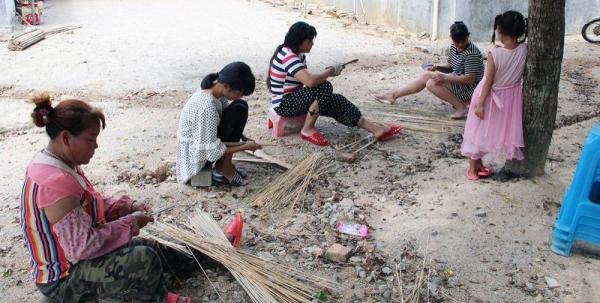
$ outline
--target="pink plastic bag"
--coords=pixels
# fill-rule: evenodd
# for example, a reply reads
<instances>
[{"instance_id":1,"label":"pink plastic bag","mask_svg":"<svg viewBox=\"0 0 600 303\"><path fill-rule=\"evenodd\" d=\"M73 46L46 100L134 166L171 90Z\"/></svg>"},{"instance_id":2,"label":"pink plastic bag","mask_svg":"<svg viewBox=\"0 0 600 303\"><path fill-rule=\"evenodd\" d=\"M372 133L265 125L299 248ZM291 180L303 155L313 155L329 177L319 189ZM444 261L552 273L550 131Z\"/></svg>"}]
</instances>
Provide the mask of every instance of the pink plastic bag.
<instances>
[{"instance_id":1,"label":"pink plastic bag","mask_svg":"<svg viewBox=\"0 0 600 303\"><path fill-rule=\"evenodd\" d=\"M368 226L362 224L352 223L339 222L337 226L337 230L342 233L352 235L363 237L363 238L368 236L369 229Z\"/></svg>"}]
</instances>

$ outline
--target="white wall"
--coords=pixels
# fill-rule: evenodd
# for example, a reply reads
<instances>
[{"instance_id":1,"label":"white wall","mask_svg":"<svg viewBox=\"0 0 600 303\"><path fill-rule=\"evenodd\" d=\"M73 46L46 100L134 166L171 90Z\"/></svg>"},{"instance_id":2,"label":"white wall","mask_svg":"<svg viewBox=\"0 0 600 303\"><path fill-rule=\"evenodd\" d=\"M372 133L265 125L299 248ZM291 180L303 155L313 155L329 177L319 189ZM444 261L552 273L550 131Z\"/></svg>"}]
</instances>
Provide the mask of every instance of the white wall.
<instances>
[{"instance_id":1,"label":"white wall","mask_svg":"<svg viewBox=\"0 0 600 303\"><path fill-rule=\"evenodd\" d=\"M12 23L12 19L14 15L15 6L14 0L0 0L0 26L3 25L9 25Z\"/></svg>"},{"instance_id":2,"label":"white wall","mask_svg":"<svg viewBox=\"0 0 600 303\"><path fill-rule=\"evenodd\" d=\"M494 16L508 10L517 10L527 17L528 1L524 0L439 0L440 6L438 29L438 37L443 38L447 37L449 33L448 29L454 21L464 21L469 27L472 34L471 38L476 41L487 41L491 38ZM365 20L378 24L395 27L401 27L411 32L419 33L424 31L431 34L433 26L433 14L434 0L362 0L363 5L366 12ZM566 0L565 16L566 34L579 34L582 26L589 19L600 14L600 0ZM320 5L336 6L339 10L353 11L355 3L357 16L362 16L361 0L308 0L308 2L316 3Z\"/></svg>"}]
</instances>

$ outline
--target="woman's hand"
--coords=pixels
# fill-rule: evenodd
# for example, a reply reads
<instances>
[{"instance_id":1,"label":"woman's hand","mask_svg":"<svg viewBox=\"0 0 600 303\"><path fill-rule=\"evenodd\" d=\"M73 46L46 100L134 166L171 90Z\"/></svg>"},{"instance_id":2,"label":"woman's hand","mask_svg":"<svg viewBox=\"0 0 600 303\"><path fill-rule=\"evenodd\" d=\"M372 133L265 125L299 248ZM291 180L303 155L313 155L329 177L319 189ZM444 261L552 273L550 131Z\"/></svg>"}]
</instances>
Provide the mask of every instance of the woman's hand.
<instances>
[{"instance_id":1,"label":"woman's hand","mask_svg":"<svg viewBox=\"0 0 600 303\"><path fill-rule=\"evenodd\" d=\"M476 107L475 110L475 115L482 120L484 120L484 104L480 102L479 102Z\"/></svg>"},{"instance_id":2,"label":"woman's hand","mask_svg":"<svg viewBox=\"0 0 600 303\"><path fill-rule=\"evenodd\" d=\"M250 140L251 141L247 141L245 145L244 143L245 150L249 150L253 152L257 150L258 149L262 149L262 147L254 141Z\"/></svg>"},{"instance_id":3,"label":"woman's hand","mask_svg":"<svg viewBox=\"0 0 600 303\"><path fill-rule=\"evenodd\" d=\"M445 83L447 80L447 76L444 74L440 73L436 73L431 76L432 81L433 80L437 83Z\"/></svg>"},{"instance_id":4,"label":"woman's hand","mask_svg":"<svg viewBox=\"0 0 600 303\"><path fill-rule=\"evenodd\" d=\"M131 208L132 212L134 212L138 211L144 213L151 213L152 211L152 207L149 205L139 201L135 200Z\"/></svg>"},{"instance_id":5,"label":"woman's hand","mask_svg":"<svg viewBox=\"0 0 600 303\"><path fill-rule=\"evenodd\" d=\"M154 218L145 214L140 211L137 211L132 214L135 218L136 218L138 226L140 229L146 226L148 223L153 222L154 222Z\"/></svg>"},{"instance_id":6,"label":"woman's hand","mask_svg":"<svg viewBox=\"0 0 600 303\"><path fill-rule=\"evenodd\" d=\"M332 66L334 70L332 77L333 76L339 76L341 73L345 68L345 66L339 63L337 63Z\"/></svg>"}]
</instances>

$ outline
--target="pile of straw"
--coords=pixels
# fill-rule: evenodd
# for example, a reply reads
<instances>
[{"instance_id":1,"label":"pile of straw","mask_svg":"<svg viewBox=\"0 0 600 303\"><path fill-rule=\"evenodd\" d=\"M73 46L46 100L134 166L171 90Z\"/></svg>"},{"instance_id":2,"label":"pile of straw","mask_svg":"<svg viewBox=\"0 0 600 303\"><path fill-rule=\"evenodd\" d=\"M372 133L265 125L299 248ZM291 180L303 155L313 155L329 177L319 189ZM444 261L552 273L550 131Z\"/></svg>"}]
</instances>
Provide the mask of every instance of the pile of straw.
<instances>
[{"instance_id":1,"label":"pile of straw","mask_svg":"<svg viewBox=\"0 0 600 303\"><path fill-rule=\"evenodd\" d=\"M8 43L8 49L12 51L21 51L30 46L45 38L46 34L43 30L37 29L31 29L31 30L16 36L10 39Z\"/></svg>"},{"instance_id":2,"label":"pile of straw","mask_svg":"<svg viewBox=\"0 0 600 303\"><path fill-rule=\"evenodd\" d=\"M271 210L286 206L294 207L298 204L302 204L305 199L307 191L312 180L316 180L321 176L329 171L332 166L330 162L325 160L325 156L321 153L316 152L310 155L292 167L273 182L262 188L249 197L247 203L252 206L268 210Z\"/></svg>"},{"instance_id":3,"label":"pile of straw","mask_svg":"<svg viewBox=\"0 0 600 303\"><path fill-rule=\"evenodd\" d=\"M453 120L449 118L450 113L437 111L393 105L389 105L370 103L362 107L366 110L377 112L374 116L384 116L392 118L396 121L400 122L404 129L415 131L431 133L450 134L461 132L464 128L465 120ZM390 123L380 120L374 120L377 122L385 124Z\"/></svg>"},{"instance_id":4,"label":"pile of straw","mask_svg":"<svg viewBox=\"0 0 600 303\"><path fill-rule=\"evenodd\" d=\"M164 240L156 239L161 243L190 254L189 246L224 265L228 269L254 302L276 303L281 302L312 302L311 291L325 287L332 289L336 287L335 282L304 273L292 268L283 266L273 262L264 260L254 255L233 248L216 222L208 213L202 213L190 219L185 229L171 224L156 222L152 225L154 230L176 242L185 243L186 247Z\"/></svg>"}]
</instances>

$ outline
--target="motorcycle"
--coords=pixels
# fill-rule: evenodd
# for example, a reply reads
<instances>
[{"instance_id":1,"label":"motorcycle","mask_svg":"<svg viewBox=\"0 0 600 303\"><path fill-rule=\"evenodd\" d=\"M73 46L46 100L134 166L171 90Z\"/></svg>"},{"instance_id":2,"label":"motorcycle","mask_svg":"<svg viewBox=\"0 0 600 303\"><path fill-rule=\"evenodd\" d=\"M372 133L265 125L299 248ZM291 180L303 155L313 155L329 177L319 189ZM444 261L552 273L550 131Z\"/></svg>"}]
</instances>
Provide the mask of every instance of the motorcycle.
<instances>
[{"instance_id":1,"label":"motorcycle","mask_svg":"<svg viewBox=\"0 0 600 303\"><path fill-rule=\"evenodd\" d=\"M587 41L591 43L600 43L600 16L597 16L587 21L583 27L582 28L581 33L583 38Z\"/></svg>"}]
</instances>

